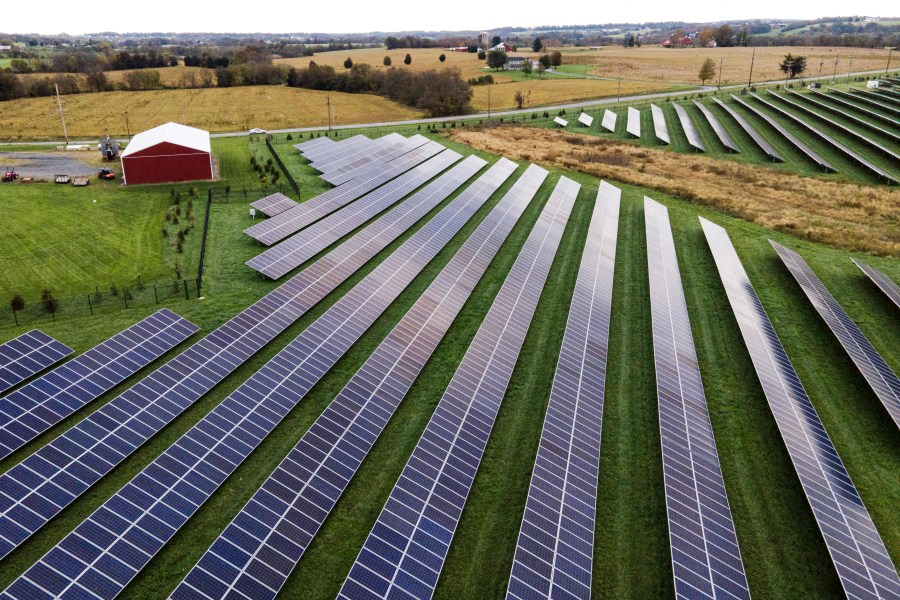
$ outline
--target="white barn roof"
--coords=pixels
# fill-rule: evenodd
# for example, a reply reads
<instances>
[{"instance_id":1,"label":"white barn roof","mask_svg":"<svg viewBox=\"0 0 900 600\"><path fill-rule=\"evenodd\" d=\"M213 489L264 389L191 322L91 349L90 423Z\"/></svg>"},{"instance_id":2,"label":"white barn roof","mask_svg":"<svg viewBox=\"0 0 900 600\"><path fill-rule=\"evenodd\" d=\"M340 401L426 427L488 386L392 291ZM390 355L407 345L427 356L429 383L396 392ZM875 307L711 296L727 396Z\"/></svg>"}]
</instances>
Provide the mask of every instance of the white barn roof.
<instances>
[{"instance_id":1,"label":"white barn roof","mask_svg":"<svg viewBox=\"0 0 900 600\"><path fill-rule=\"evenodd\" d=\"M123 158L161 143L166 142L208 153L211 151L209 132L199 129L171 122L165 124L140 133L134 136L121 155Z\"/></svg>"}]
</instances>

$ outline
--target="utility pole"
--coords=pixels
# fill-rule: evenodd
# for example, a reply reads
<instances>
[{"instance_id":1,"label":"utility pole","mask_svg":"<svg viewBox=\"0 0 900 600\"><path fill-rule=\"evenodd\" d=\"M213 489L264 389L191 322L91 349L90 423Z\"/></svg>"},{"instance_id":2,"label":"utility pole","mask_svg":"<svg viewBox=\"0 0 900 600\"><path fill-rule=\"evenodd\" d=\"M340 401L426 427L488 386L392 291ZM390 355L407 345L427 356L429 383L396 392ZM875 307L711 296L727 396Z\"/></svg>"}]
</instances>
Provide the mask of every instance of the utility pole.
<instances>
[{"instance_id":1,"label":"utility pole","mask_svg":"<svg viewBox=\"0 0 900 600\"><path fill-rule=\"evenodd\" d=\"M720 57L720 63L719 67L718 78L717 89L720 90L721 88L722 66L723 64L723 59L724 58Z\"/></svg>"},{"instance_id":2,"label":"utility pole","mask_svg":"<svg viewBox=\"0 0 900 600\"><path fill-rule=\"evenodd\" d=\"M130 143L130 128L127 110L125 113L125 121L126 127L127 139Z\"/></svg>"},{"instance_id":3,"label":"utility pole","mask_svg":"<svg viewBox=\"0 0 900 600\"><path fill-rule=\"evenodd\" d=\"M852 66L852 62L853 58L852 54L849 55L848 77L848 86L850 83Z\"/></svg>"},{"instance_id":4,"label":"utility pole","mask_svg":"<svg viewBox=\"0 0 900 600\"><path fill-rule=\"evenodd\" d=\"M839 57L835 55L834 63L834 67L832 83L833 84L835 83L837 66L838 66L839 62Z\"/></svg>"},{"instance_id":5,"label":"utility pole","mask_svg":"<svg viewBox=\"0 0 900 600\"><path fill-rule=\"evenodd\" d=\"M617 89L617 105L620 101L620 97L622 73L622 66L620 66L619 73Z\"/></svg>"},{"instance_id":6,"label":"utility pole","mask_svg":"<svg viewBox=\"0 0 900 600\"><path fill-rule=\"evenodd\" d=\"M751 59L750 72L748 80L748 87L752 87L752 73L754 64L755 56L755 47L754 45Z\"/></svg>"},{"instance_id":7,"label":"utility pole","mask_svg":"<svg viewBox=\"0 0 900 600\"><path fill-rule=\"evenodd\" d=\"M893 47L890 47L885 72L885 76L889 75L888 74Z\"/></svg>"},{"instance_id":8,"label":"utility pole","mask_svg":"<svg viewBox=\"0 0 900 600\"><path fill-rule=\"evenodd\" d=\"M60 116L62 124L66 145L69 145L69 140L64 116L64 112L62 107L59 93L58 88L58 84L54 84L55 89L58 108L58 112Z\"/></svg>"},{"instance_id":9,"label":"utility pole","mask_svg":"<svg viewBox=\"0 0 900 600\"><path fill-rule=\"evenodd\" d=\"M488 119L490 122L491 116L491 89L492 88L488 87Z\"/></svg>"},{"instance_id":10,"label":"utility pole","mask_svg":"<svg viewBox=\"0 0 900 600\"><path fill-rule=\"evenodd\" d=\"M796 61L794 60L785 60L784 63L787 66L785 82L785 89L788 84L788 78L793 76L792 72L792 68Z\"/></svg>"},{"instance_id":11,"label":"utility pole","mask_svg":"<svg viewBox=\"0 0 900 600\"><path fill-rule=\"evenodd\" d=\"M824 54L820 60L819 70L817 79L821 79L821 75L824 64Z\"/></svg>"}]
</instances>

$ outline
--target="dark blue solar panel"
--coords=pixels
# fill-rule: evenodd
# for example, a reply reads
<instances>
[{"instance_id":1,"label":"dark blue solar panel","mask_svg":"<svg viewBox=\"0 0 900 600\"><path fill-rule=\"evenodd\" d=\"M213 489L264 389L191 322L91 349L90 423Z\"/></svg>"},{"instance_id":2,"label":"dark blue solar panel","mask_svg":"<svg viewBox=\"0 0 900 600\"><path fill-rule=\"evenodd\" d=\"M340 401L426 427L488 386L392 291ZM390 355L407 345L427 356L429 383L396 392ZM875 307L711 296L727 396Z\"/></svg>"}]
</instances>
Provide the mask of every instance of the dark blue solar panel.
<instances>
[{"instance_id":1,"label":"dark blue solar panel","mask_svg":"<svg viewBox=\"0 0 900 600\"><path fill-rule=\"evenodd\" d=\"M58 362L74 351L41 331L34 329L0 345L0 392L5 391L46 368Z\"/></svg>"},{"instance_id":2,"label":"dark blue solar panel","mask_svg":"<svg viewBox=\"0 0 900 600\"><path fill-rule=\"evenodd\" d=\"M751 598L717 452L697 358L668 213L664 206L645 197L645 213L654 349L664 478L672 562L676 597L682 599Z\"/></svg>"},{"instance_id":3,"label":"dark blue solar panel","mask_svg":"<svg viewBox=\"0 0 900 600\"><path fill-rule=\"evenodd\" d=\"M848 598L900 598L900 579L883 542L861 498L796 373L743 267L726 231L721 227L701 218L701 223L730 303L770 407Z\"/></svg>"},{"instance_id":4,"label":"dark blue solar panel","mask_svg":"<svg viewBox=\"0 0 900 600\"><path fill-rule=\"evenodd\" d=\"M339 593L341 598L396 597L430 598L438 578L507 386L580 186L571 180L561 178L493 303L411 456ZM381 559L379 569L370 566L376 558Z\"/></svg>"},{"instance_id":5,"label":"dark blue solar panel","mask_svg":"<svg viewBox=\"0 0 900 600\"><path fill-rule=\"evenodd\" d=\"M0 399L0 459L4 457L124 380L189 337L199 328L167 309L162 309L74 359L27 385Z\"/></svg>"},{"instance_id":6,"label":"dark blue solar panel","mask_svg":"<svg viewBox=\"0 0 900 600\"><path fill-rule=\"evenodd\" d=\"M128 455L322 299L403 232L392 219L382 218L373 223L235 317L43 448L0 476L0 557L6 555Z\"/></svg>"},{"instance_id":7,"label":"dark blue solar panel","mask_svg":"<svg viewBox=\"0 0 900 600\"><path fill-rule=\"evenodd\" d=\"M851 259L858 268L863 271L878 288L900 309L900 287L882 272L864 263L855 259Z\"/></svg>"},{"instance_id":8,"label":"dark blue solar panel","mask_svg":"<svg viewBox=\"0 0 900 600\"><path fill-rule=\"evenodd\" d=\"M770 240L774 248L799 284L810 301L844 348L887 410L896 425L900 426L900 380L865 336L799 254L775 242Z\"/></svg>"},{"instance_id":9,"label":"dark blue solar panel","mask_svg":"<svg viewBox=\"0 0 900 600\"><path fill-rule=\"evenodd\" d=\"M392 415L544 178L533 180L533 173L546 171L532 166L529 175L523 177L489 214L413 306L318 419L172 594L174 598L206 597L219 598L225 589L245 581L260 592L250 597L270 597L283 585L284 581L350 481ZM477 204L486 201L517 167L504 158L462 193ZM290 524L303 534L291 537L298 550L288 557L276 547L277 530ZM274 569L263 582L252 571L259 563ZM333 494L321 495L318 489L336 488ZM272 498L280 499L275 507Z\"/></svg>"},{"instance_id":10,"label":"dark blue solar panel","mask_svg":"<svg viewBox=\"0 0 900 600\"><path fill-rule=\"evenodd\" d=\"M579 270L553 383L514 557L506 598L558 597L589 598L590 594L603 405L620 197L620 190L603 181L600 187Z\"/></svg>"},{"instance_id":11,"label":"dark blue solar panel","mask_svg":"<svg viewBox=\"0 0 900 600\"><path fill-rule=\"evenodd\" d=\"M454 200L266 364L72 532L69 536L91 542L102 552L92 568L116 583L109 585L117 594L228 476L370 326L486 201L464 197ZM421 203L416 214L398 210L398 215L385 215L405 230L473 176L487 163L472 155L433 184L444 191L431 204ZM122 549L116 546L117 538L133 530L147 536L133 547L141 554L129 553L130 565L118 560ZM90 564L73 556L68 562L69 582L85 586ZM109 518L121 504L131 505L132 513L109 532ZM50 565L42 559L21 577L38 585L39 574ZM259 572L249 571L259 580Z\"/></svg>"}]
</instances>

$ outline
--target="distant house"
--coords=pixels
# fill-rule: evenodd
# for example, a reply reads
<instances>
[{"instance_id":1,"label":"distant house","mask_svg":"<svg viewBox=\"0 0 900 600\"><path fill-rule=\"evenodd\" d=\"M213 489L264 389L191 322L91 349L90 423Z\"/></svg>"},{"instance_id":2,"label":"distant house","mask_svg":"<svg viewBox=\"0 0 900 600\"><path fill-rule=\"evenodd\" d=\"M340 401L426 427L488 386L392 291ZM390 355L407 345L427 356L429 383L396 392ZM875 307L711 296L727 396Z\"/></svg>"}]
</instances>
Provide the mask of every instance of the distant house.
<instances>
[{"instance_id":1,"label":"distant house","mask_svg":"<svg viewBox=\"0 0 900 600\"><path fill-rule=\"evenodd\" d=\"M672 45L670 40L666 40L660 44L662 45L660 46L668 48Z\"/></svg>"},{"instance_id":2,"label":"distant house","mask_svg":"<svg viewBox=\"0 0 900 600\"><path fill-rule=\"evenodd\" d=\"M458 52L468 52L468 49L469 50L467 46L462 46L460 47L454 47L446 48L447 51Z\"/></svg>"},{"instance_id":3,"label":"distant house","mask_svg":"<svg viewBox=\"0 0 900 600\"><path fill-rule=\"evenodd\" d=\"M689 37L685 36L679 42L680 45L684 47L690 46L693 44L693 40Z\"/></svg>"},{"instance_id":4,"label":"distant house","mask_svg":"<svg viewBox=\"0 0 900 600\"><path fill-rule=\"evenodd\" d=\"M500 50L504 52L508 53L513 51L511 46L505 42L501 42L501 43L489 49L492 50Z\"/></svg>"},{"instance_id":5,"label":"distant house","mask_svg":"<svg viewBox=\"0 0 900 600\"><path fill-rule=\"evenodd\" d=\"M533 69L537 69L537 61L523 57L519 56L510 56L504 66L504 70L521 70L526 60L530 61Z\"/></svg>"},{"instance_id":6,"label":"distant house","mask_svg":"<svg viewBox=\"0 0 900 600\"><path fill-rule=\"evenodd\" d=\"M10 51L12 47L10 46L0 45L0 52L5 51Z\"/></svg>"}]
</instances>

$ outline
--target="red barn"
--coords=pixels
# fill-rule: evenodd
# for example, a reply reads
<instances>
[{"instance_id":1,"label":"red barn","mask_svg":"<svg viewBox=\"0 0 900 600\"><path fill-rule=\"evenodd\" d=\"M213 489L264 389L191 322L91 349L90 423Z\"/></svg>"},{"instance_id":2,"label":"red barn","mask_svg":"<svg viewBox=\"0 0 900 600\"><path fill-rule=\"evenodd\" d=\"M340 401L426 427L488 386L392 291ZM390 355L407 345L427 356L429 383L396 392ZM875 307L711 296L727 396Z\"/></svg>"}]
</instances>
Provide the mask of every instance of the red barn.
<instances>
[{"instance_id":1,"label":"red barn","mask_svg":"<svg viewBox=\"0 0 900 600\"><path fill-rule=\"evenodd\" d=\"M136 135L121 154L123 181L127 184L140 184L173 182L214 179L214 174L210 146L209 132L171 122Z\"/></svg>"}]
</instances>

